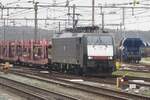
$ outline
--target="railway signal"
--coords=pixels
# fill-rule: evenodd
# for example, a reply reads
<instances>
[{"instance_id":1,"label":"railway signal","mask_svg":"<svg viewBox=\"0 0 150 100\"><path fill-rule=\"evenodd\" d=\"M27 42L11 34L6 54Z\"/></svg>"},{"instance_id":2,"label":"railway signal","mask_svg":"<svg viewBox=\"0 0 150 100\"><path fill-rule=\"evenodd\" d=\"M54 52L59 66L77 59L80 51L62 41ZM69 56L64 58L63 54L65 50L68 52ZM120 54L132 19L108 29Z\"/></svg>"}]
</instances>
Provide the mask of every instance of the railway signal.
<instances>
[{"instance_id":1,"label":"railway signal","mask_svg":"<svg viewBox=\"0 0 150 100\"><path fill-rule=\"evenodd\" d=\"M118 77L116 83L117 88L122 88L127 84L128 80L128 79L125 75L121 77Z\"/></svg>"},{"instance_id":2,"label":"railway signal","mask_svg":"<svg viewBox=\"0 0 150 100\"><path fill-rule=\"evenodd\" d=\"M8 62L4 63L6 64L0 64L1 67L0 67L5 74L7 74L10 69L13 65Z\"/></svg>"}]
</instances>

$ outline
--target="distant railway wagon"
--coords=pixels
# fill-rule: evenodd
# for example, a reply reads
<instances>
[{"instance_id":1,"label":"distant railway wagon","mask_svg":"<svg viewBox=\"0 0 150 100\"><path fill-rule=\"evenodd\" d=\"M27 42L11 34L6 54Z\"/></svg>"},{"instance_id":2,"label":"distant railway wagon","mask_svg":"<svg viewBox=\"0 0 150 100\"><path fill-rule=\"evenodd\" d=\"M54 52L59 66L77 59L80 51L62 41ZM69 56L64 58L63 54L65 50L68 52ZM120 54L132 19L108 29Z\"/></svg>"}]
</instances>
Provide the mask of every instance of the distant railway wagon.
<instances>
[{"instance_id":1,"label":"distant railway wagon","mask_svg":"<svg viewBox=\"0 0 150 100\"><path fill-rule=\"evenodd\" d=\"M16 41L0 41L0 57L1 61L7 61L15 63L27 64L38 65L46 65L48 62L48 41L44 40L25 40L20 41L14 40Z\"/></svg>"},{"instance_id":2,"label":"distant railway wagon","mask_svg":"<svg viewBox=\"0 0 150 100\"><path fill-rule=\"evenodd\" d=\"M112 36L108 35L92 34L77 34L68 33L64 34L59 35L61 36L56 36L56 37L52 39L52 62L55 66L55 69L60 70L67 70L72 72L73 71L77 73L81 73L83 72L88 73L88 72L92 73L93 72L95 73L112 72L114 68L114 64L113 64L115 52L114 51L114 44Z\"/></svg>"},{"instance_id":3,"label":"distant railway wagon","mask_svg":"<svg viewBox=\"0 0 150 100\"><path fill-rule=\"evenodd\" d=\"M18 41L1 41L0 44L0 59L7 61L11 61L14 62L18 60L18 56L15 55L18 55L17 52L18 54L17 49L17 45Z\"/></svg>"},{"instance_id":4,"label":"distant railway wagon","mask_svg":"<svg viewBox=\"0 0 150 100\"><path fill-rule=\"evenodd\" d=\"M127 38L125 39L124 39L121 41L119 50L120 54L120 59L121 59L125 62L133 62L137 63L141 60L142 54L140 48L143 47L144 47L144 42L139 38Z\"/></svg>"},{"instance_id":5,"label":"distant railway wagon","mask_svg":"<svg viewBox=\"0 0 150 100\"><path fill-rule=\"evenodd\" d=\"M48 62L48 58L47 60L48 56L48 48L47 50L48 46L48 41L42 40L36 41L30 40L32 41L27 41L21 46L25 47L23 49L23 53L19 60L21 60L19 61L23 63L27 63L31 64L29 63L36 65L46 65Z\"/></svg>"}]
</instances>

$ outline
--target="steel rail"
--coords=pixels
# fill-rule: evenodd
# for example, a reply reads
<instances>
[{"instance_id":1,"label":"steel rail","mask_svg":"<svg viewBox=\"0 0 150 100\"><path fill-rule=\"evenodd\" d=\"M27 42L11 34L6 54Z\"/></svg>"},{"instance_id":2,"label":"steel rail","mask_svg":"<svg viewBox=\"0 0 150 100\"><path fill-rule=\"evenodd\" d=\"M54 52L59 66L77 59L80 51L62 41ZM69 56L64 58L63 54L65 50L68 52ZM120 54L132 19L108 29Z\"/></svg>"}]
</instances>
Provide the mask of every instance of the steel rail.
<instances>
[{"instance_id":1,"label":"steel rail","mask_svg":"<svg viewBox=\"0 0 150 100\"><path fill-rule=\"evenodd\" d=\"M66 80L61 79L57 79L57 83L56 81L54 81L47 79L41 78L36 76L30 75L23 73L12 72L15 74L22 76L31 78L41 80L39 81L44 81L49 83L58 84L65 87L76 89L83 91L90 92L88 93L93 93L99 95L107 96L118 99L123 99L125 100L130 98L133 99L142 100L140 99L149 100L150 98L150 97L141 95L134 94L132 93L124 92L117 90L107 88L103 87L100 87L88 85L80 83L77 83ZM66 85L67 84L69 85Z\"/></svg>"},{"instance_id":2,"label":"steel rail","mask_svg":"<svg viewBox=\"0 0 150 100\"><path fill-rule=\"evenodd\" d=\"M35 86L33 86L23 83L16 81L12 80L14 79L3 78L5 77L0 77L0 85L2 85L4 87L10 88L17 91L17 93L24 93L22 94L27 96L25 97L32 99L30 98L37 100L49 100L53 98L55 100L60 100L58 99L65 100L78 100L78 98L73 97L63 94L54 92L39 88Z\"/></svg>"}]
</instances>

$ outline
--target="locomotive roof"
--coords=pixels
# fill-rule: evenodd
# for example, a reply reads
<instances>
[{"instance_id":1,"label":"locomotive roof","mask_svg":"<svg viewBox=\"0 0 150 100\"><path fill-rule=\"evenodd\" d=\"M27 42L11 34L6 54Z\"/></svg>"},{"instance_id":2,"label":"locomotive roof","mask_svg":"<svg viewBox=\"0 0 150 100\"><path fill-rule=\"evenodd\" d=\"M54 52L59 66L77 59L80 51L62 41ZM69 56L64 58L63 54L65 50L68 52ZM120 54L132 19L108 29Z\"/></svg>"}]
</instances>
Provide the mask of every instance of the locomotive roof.
<instances>
[{"instance_id":1,"label":"locomotive roof","mask_svg":"<svg viewBox=\"0 0 150 100\"><path fill-rule=\"evenodd\" d=\"M75 33L68 32L64 33L57 34L52 38L69 38L82 37L86 35L89 36L95 35L108 36L112 36L108 34L103 34L99 33L101 34L97 33Z\"/></svg>"}]
</instances>

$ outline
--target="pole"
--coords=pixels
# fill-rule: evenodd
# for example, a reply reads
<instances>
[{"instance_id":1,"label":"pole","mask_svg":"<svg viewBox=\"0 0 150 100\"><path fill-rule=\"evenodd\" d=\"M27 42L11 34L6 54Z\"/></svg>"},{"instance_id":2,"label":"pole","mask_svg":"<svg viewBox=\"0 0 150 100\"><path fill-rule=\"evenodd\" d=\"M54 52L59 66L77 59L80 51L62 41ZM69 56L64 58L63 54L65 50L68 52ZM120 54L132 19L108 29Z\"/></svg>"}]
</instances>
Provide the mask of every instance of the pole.
<instances>
[{"instance_id":1,"label":"pole","mask_svg":"<svg viewBox=\"0 0 150 100\"><path fill-rule=\"evenodd\" d=\"M60 28L61 28L60 25L60 21L59 23L59 33L61 29Z\"/></svg>"},{"instance_id":2,"label":"pole","mask_svg":"<svg viewBox=\"0 0 150 100\"><path fill-rule=\"evenodd\" d=\"M70 23L70 7L68 5L68 15L67 13L68 17L68 27Z\"/></svg>"},{"instance_id":3,"label":"pole","mask_svg":"<svg viewBox=\"0 0 150 100\"><path fill-rule=\"evenodd\" d=\"M132 8L132 16L134 16L134 8Z\"/></svg>"},{"instance_id":4,"label":"pole","mask_svg":"<svg viewBox=\"0 0 150 100\"><path fill-rule=\"evenodd\" d=\"M37 17L38 5L37 7L38 2L35 2L34 8L35 12L35 18L34 23L35 23L34 36L35 41L37 39L37 35L38 23Z\"/></svg>"},{"instance_id":5,"label":"pole","mask_svg":"<svg viewBox=\"0 0 150 100\"><path fill-rule=\"evenodd\" d=\"M14 30L14 33L16 33L15 30L15 20L12 21L12 22Z\"/></svg>"},{"instance_id":6,"label":"pole","mask_svg":"<svg viewBox=\"0 0 150 100\"><path fill-rule=\"evenodd\" d=\"M3 9L1 9L1 19L3 19Z\"/></svg>"},{"instance_id":7,"label":"pole","mask_svg":"<svg viewBox=\"0 0 150 100\"><path fill-rule=\"evenodd\" d=\"M92 26L94 26L95 22L95 15L94 17L95 13L95 6L94 8L95 4L95 0L92 0Z\"/></svg>"},{"instance_id":8,"label":"pole","mask_svg":"<svg viewBox=\"0 0 150 100\"><path fill-rule=\"evenodd\" d=\"M24 42L24 28L22 31L22 39Z\"/></svg>"},{"instance_id":9,"label":"pole","mask_svg":"<svg viewBox=\"0 0 150 100\"><path fill-rule=\"evenodd\" d=\"M123 15L122 19L123 17L122 22L123 26L125 26L125 8L121 9L123 10L122 15L123 13L122 17Z\"/></svg>"},{"instance_id":10,"label":"pole","mask_svg":"<svg viewBox=\"0 0 150 100\"><path fill-rule=\"evenodd\" d=\"M74 3L73 8L73 33L75 30L75 7L76 7Z\"/></svg>"},{"instance_id":11,"label":"pole","mask_svg":"<svg viewBox=\"0 0 150 100\"><path fill-rule=\"evenodd\" d=\"M102 13L102 32L104 32L104 13Z\"/></svg>"},{"instance_id":12,"label":"pole","mask_svg":"<svg viewBox=\"0 0 150 100\"><path fill-rule=\"evenodd\" d=\"M5 38L6 28L5 30L6 26L6 19L4 19L3 26L4 30L3 31L3 39L5 42Z\"/></svg>"}]
</instances>

